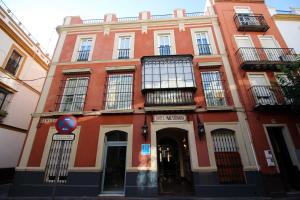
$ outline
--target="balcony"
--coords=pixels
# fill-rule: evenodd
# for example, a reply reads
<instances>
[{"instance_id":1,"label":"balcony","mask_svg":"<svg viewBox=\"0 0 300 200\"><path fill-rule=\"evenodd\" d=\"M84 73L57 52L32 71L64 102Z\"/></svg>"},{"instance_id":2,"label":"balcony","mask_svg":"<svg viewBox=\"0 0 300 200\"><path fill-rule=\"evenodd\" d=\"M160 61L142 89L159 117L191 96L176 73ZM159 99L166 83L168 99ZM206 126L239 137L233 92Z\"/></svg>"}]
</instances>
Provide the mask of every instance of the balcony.
<instances>
[{"instance_id":1,"label":"balcony","mask_svg":"<svg viewBox=\"0 0 300 200\"><path fill-rule=\"evenodd\" d=\"M149 107L154 106L172 106L193 105L195 104L194 99L194 89L188 88L178 88L174 89L169 89L151 90L147 90L145 93L145 106Z\"/></svg>"},{"instance_id":2,"label":"balcony","mask_svg":"<svg viewBox=\"0 0 300 200\"><path fill-rule=\"evenodd\" d=\"M77 55L77 59L75 60L80 61L88 61L89 59L90 50L81 50L83 51L78 51Z\"/></svg>"},{"instance_id":3,"label":"balcony","mask_svg":"<svg viewBox=\"0 0 300 200\"><path fill-rule=\"evenodd\" d=\"M234 19L238 31L247 31L262 32L266 32L269 28L262 14L254 14L256 15L250 14L235 14Z\"/></svg>"},{"instance_id":4,"label":"balcony","mask_svg":"<svg viewBox=\"0 0 300 200\"><path fill-rule=\"evenodd\" d=\"M170 55L171 53L171 46L167 45L162 45L158 47L159 49L159 55Z\"/></svg>"},{"instance_id":5,"label":"balcony","mask_svg":"<svg viewBox=\"0 0 300 200\"><path fill-rule=\"evenodd\" d=\"M276 70L280 68L281 67L287 67L291 64L297 60L297 56L293 48L260 48L246 47L242 47L237 50L236 55L238 61L241 68L245 70Z\"/></svg>"},{"instance_id":6,"label":"balcony","mask_svg":"<svg viewBox=\"0 0 300 200\"><path fill-rule=\"evenodd\" d=\"M129 59L129 55L130 49L118 49L118 59Z\"/></svg>"},{"instance_id":7,"label":"balcony","mask_svg":"<svg viewBox=\"0 0 300 200\"><path fill-rule=\"evenodd\" d=\"M211 45L209 44L198 44L198 47L199 55L211 55L212 53L211 49Z\"/></svg>"},{"instance_id":8,"label":"balcony","mask_svg":"<svg viewBox=\"0 0 300 200\"><path fill-rule=\"evenodd\" d=\"M290 106L293 102L293 98L288 98L285 94L287 90L287 87L292 87L290 86L253 86L249 88L248 92L251 98L250 98L252 103L253 103L254 110L262 111L267 110L273 110L290 107Z\"/></svg>"}]
</instances>

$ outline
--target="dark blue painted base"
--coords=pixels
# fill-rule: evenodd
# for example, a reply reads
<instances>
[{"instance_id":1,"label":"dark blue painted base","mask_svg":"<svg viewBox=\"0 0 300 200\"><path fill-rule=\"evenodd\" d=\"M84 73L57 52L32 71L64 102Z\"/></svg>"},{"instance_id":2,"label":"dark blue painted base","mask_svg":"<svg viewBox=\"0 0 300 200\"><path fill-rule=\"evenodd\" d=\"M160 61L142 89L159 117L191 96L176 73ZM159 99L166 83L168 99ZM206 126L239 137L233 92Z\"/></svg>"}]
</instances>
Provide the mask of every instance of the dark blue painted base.
<instances>
[{"instance_id":1,"label":"dark blue painted base","mask_svg":"<svg viewBox=\"0 0 300 200\"><path fill-rule=\"evenodd\" d=\"M226 185L219 184L218 177L215 172L201 173L197 172L193 173L194 185L194 195L201 197L248 196L261 196L264 194L260 174L254 170L250 172L245 172L247 182L246 184ZM70 172L68 176L67 184L58 184L56 190L56 196L97 196L101 190L101 179L102 175L101 172ZM9 195L12 196L51 196L53 191L54 184L47 184L43 183L44 173L40 172L17 171L15 176L14 183L10 190ZM139 197L153 197L158 196L157 177L156 172L146 171L142 171L138 172L127 172L126 175L125 196Z\"/></svg>"}]
</instances>

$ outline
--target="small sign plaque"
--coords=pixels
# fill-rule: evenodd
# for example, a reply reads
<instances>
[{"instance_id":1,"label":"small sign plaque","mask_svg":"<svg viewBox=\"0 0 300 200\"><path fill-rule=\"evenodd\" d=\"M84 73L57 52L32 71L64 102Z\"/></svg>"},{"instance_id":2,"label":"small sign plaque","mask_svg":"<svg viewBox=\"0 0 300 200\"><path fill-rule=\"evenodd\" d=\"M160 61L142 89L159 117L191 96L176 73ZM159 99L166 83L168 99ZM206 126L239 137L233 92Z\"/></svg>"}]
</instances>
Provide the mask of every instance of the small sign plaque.
<instances>
[{"instance_id":1,"label":"small sign plaque","mask_svg":"<svg viewBox=\"0 0 300 200\"><path fill-rule=\"evenodd\" d=\"M75 136L74 134L57 134L53 135L53 140L57 140L70 141L74 140Z\"/></svg>"},{"instance_id":2,"label":"small sign plaque","mask_svg":"<svg viewBox=\"0 0 300 200\"><path fill-rule=\"evenodd\" d=\"M170 121L176 122L181 121L186 121L187 119L186 115L182 115L178 114L179 115L154 115L154 121L160 122L161 120L161 122Z\"/></svg>"},{"instance_id":3,"label":"small sign plaque","mask_svg":"<svg viewBox=\"0 0 300 200\"><path fill-rule=\"evenodd\" d=\"M141 147L141 155L150 155L151 151L150 150L150 144L142 144Z\"/></svg>"}]
</instances>

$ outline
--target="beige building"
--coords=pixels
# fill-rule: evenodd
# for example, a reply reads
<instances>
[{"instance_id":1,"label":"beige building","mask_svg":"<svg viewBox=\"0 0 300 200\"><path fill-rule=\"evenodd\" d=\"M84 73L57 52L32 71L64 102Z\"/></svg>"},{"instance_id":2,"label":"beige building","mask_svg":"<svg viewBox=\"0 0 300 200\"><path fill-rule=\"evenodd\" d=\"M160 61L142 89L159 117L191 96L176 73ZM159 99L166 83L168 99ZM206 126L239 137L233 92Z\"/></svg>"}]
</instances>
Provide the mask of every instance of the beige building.
<instances>
[{"instance_id":1,"label":"beige building","mask_svg":"<svg viewBox=\"0 0 300 200\"><path fill-rule=\"evenodd\" d=\"M14 169L18 162L19 157L31 120L31 114L35 111L48 70L48 66L50 59L48 55L41 48L39 44L6 5L0 0L0 184L8 181L13 173Z\"/></svg>"}]
</instances>

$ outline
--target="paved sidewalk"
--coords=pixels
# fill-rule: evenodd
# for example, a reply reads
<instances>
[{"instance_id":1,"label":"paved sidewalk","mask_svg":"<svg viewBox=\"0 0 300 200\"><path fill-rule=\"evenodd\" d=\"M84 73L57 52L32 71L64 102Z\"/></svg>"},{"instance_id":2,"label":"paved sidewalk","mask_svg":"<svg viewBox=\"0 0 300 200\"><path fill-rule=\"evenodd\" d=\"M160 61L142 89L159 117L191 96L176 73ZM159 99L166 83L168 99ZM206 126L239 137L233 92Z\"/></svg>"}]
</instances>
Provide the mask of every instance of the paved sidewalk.
<instances>
[{"instance_id":1,"label":"paved sidewalk","mask_svg":"<svg viewBox=\"0 0 300 200\"><path fill-rule=\"evenodd\" d=\"M55 200L274 200L300 200L300 196L295 196L291 197L278 197L274 198L268 197L228 197L225 198L215 197L200 198L194 197L167 197L147 198L142 198L116 197L56 197ZM50 197L0 197L0 200L54 200Z\"/></svg>"}]
</instances>

